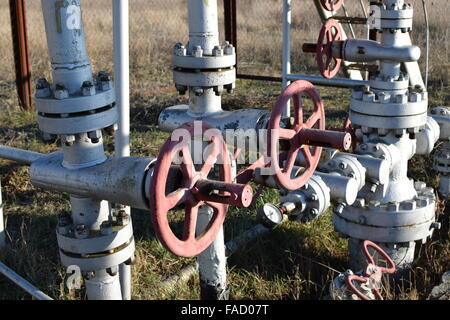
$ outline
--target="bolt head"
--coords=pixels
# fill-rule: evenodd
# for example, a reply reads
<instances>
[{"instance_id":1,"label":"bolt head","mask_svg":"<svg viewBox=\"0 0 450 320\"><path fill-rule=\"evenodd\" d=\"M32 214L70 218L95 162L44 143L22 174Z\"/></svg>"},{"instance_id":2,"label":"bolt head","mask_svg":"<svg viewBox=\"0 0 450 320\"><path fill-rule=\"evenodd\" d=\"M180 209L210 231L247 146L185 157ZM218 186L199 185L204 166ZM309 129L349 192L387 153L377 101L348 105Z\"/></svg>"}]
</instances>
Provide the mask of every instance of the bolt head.
<instances>
[{"instance_id":1,"label":"bolt head","mask_svg":"<svg viewBox=\"0 0 450 320\"><path fill-rule=\"evenodd\" d=\"M131 219L130 218L130 217L125 210L120 210L117 215L117 224L120 226L125 226L129 224Z\"/></svg>"},{"instance_id":2,"label":"bolt head","mask_svg":"<svg viewBox=\"0 0 450 320\"><path fill-rule=\"evenodd\" d=\"M55 87L54 94L54 98L60 100L66 99L69 98L69 93L67 89L62 85L56 85Z\"/></svg>"},{"instance_id":3,"label":"bolt head","mask_svg":"<svg viewBox=\"0 0 450 320\"><path fill-rule=\"evenodd\" d=\"M83 97L84 96L92 96L96 94L96 89L94 85L91 81L85 81L82 86L81 89Z\"/></svg>"},{"instance_id":4,"label":"bolt head","mask_svg":"<svg viewBox=\"0 0 450 320\"><path fill-rule=\"evenodd\" d=\"M100 228L101 234L104 235L108 235L112 234L113 231L113 227L110 221L105 221L101 224Z\"/></svg>"},{"instance_id":5,"label":"bolt head","mask_svg":"<svg viewBox=\"0 0 450 320\"><path fill-rule=\"evenodd\" d=\"M88 237L89 233L89 232L85 225L81 224L80 224L75 227L75 234L76 238L80 239L84 239Z\"/></svg>"},{"instance_id":6,"label":"bolt head","mask_svg":"<svg viewBox=\"0 0 450 320\"><path fill-rule=\"evenodd\" d=\"M201 46L195 46L192 53L194 57L201 58L203 55L203 48L202 50Z\"/></svg>"}]
</instances>

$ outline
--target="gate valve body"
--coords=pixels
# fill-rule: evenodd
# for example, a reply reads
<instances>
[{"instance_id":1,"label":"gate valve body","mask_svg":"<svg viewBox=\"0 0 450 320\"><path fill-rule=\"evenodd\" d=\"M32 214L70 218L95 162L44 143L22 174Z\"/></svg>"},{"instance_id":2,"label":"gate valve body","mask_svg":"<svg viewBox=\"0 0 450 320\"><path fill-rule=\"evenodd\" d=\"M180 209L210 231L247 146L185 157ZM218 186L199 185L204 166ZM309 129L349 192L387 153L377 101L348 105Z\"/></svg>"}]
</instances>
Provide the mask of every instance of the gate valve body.
<instances>
[{"instance_id":1,"label":"gate valve body","mask_svg":"<svg viewBox=\"0 0 450 320\"><path fill-rule=\"evenodd\" d=\"M169 138L161 150L154 168L149 191L151 217L157 237L166 248L176 255L184 257L193 257L204 251L214 240L224 222L229 205L249 207L253 198L252 188L248 185L238 184L232 184L232 173L231 160L225 143L221 135L216 134L208 135L208 130L213 129L208 125L202 122L202 137L194 129L194 121L183 125L178 129L187 131L179 141L173 141ZM208 154L201 169L197 171L194 165L189 144L191 138L200 138L209 143L207 147ZM169 225L168 217L169 211L184 204L185 219L183 229L183 235L181 240L175 235ZM214 214L206 230L200 235L196 236L196 230L198 210L202 205L207 205L213 208ZM182 178L177 190L167 193L169 173L177 156L181 159L180 169L182 174ZM216 163L219 169L219 181L209 179L208 175Z\"/></svg>"},{"instance_id":2,"label":"gate valve body","mask_svg":"<svg viewBox=\"0 0 450 320\"><path fill-rule=\"evenodd\" d=\"M333 78L339 71L342 61L338 54L333 54L334 50L333 49L336 45L343 40L343 35L340 23L336 20L331 18L326 21L322 27L318 39L317 44L304 44L302 48L303 52L316 54L316 59L320 73L326 78Z\"/></svg>"},{"instance_id":3,"label":"gate valve body","mask_svg":"<svg viewBox=\"0 0 450 320\"><path fill-rule=\"evenodd\" d=\"M320 159L322 147L327 147L344 150L349 150L352 142L350 133L329 131L325 130L325 113L323 103L318 92L310 82L301 80L293 83L285 89L278 99L277 103L272 112L268 127L268 145L267 152L268 158L275 173L274 178L278 185L283 188L289 190L296 190L304 186L311 177L316 169ZM282 120L283 111L292 97L294 101L294 115L289 128L282 128L280 124ZM310 97L314 105L314 110L312 114L306 122L303 121L303 111L301 94ZM302 173L293 175L293 171L297 157L300 151L305 159L306 164ZM278 148L280 142L287 142L289 146L287 151L280 154ZM283 168L279 165L284 162Z\"/></svg>"},{"instance_id":4,"label":"gate valve body","mask_svg":"<svg viewBox=\"0 0 450 320\"><path fill-rule=\"evenodd\" d=\"M320 0L320 2L323 7L324 8L329 11L337 11L343 5L344 1L345 0Z\"/></svg>"},{"instance_id":5,"label":"gate valve body","mask_svg":"<svg viewBox=\"0 0 450 320\"><path fill-rule=\"evenodd\" d=\"M384 300L378 288L382 278L383 273L392 274L396 272L396 267L393 261L386 252L373 242L369 241L364 241L362 245L364 254L366 257L368 265L362 276L354 274L350 275L346 278L346 284L349 290L358 296L362 300L373 300L362 292L355 286L354 281L362 284L368 284L371 289L373 294L377 300ZM379 266L375 263L375 259L373 255L369 252L369 248L372 248L377 253L385 260L387 267L383 267Z\"/></svg>"}]
</instances>

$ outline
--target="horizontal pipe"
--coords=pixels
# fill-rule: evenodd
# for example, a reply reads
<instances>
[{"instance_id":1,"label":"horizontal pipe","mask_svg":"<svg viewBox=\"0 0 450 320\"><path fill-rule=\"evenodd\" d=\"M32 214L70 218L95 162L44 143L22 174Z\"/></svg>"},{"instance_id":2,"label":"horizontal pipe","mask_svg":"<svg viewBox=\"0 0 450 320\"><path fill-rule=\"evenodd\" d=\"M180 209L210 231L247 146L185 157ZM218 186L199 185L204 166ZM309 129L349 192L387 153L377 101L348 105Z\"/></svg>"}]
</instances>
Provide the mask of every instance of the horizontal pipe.
<instances>
[{"instance_id":1,"label":"horizontal pipe","mask_svg":"<svg viewBox=\"0 0 450 320\"><path fill-rule=\"evenodd\" d=\"M9 160L22 164L26 165L30 165L35 161L47 155L43 154L24 150L21 149L4 146L0 146L0 158L3 159Z\"/></svg>"},{"instance_id":2,"label":"horizontal pipe","mask_svg":"<svg viewBox=\"0 0 450 320\"><path fill-rule=\"evenodd\" d=\"M34 186L53 191L64 192L81 197L86 197L101 200L105 200L145 210L148 209L148 188L154 159L148 158L131 157L121 158L109 158L103 163L92 167L76 169L69 169L62 166L63 156L59 153L41 159L33 163L30 168L29 173L31 182ZM176 179L171 178L170 182L176 183Z\"/></svg>"},{"instance_id":3,"label":"horizontal pipe","mask_svg":"<svg viewBox=\"0 0 450 320\"><path fill-rule=\"evenodd\" d=\"M31 284L12 270L2 263L0 261L0 273L7 277L7 278L13 282L18 286L38 300L53 300L52 298L47 295Z\"/></svg>"},{"instance_id":4,"label":"horizontal pipe","mask_svg":"<svg viewBox=\"0 0 450 320\"><path fill-rule=\"evenodd\" d=\"M361 87L369 85L368 81L360 80L356 80L340 78L329 79L318 76L299 74L287 74L286 77L289 81L304 80L308 81L315 85L322 86L341 87L345 88L356 87Z\"/></svg>"}]
</instances>

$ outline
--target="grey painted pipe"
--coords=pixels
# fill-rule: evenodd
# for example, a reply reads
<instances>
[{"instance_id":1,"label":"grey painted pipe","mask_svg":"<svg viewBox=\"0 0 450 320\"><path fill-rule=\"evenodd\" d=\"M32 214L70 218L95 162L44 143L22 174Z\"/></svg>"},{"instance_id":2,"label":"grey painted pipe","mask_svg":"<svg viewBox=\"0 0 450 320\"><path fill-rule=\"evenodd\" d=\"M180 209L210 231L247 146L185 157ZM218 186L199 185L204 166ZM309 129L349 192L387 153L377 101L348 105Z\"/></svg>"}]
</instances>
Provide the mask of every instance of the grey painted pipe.
<instances>
[{"instance_id":1,"label":"grey painted pipe","mask_svg":"<svg viewBox=\"0 0 450 320\"><path fill-rule=\"evenodd\" d=\"M0 263L0 273L7 277L9 279L25 291L31 295L35 298L39 300L53 300L52 298L47 295L31 284L12 270L2 263Z\"/></svg>"},{"instance_id":2,"label":"grey painted pipe","mask_svg":"<svg viewBox=\"0 0 450 320\"><path fill-rule=\"evenodd\" d=\"M21 149L4 146L0 146L0 158L3 159L9 160L22 164L26 165L30 165L35 161L47 155L43 154L24 150Z\"/></svg>"},{"instance_id":3,"label":"grey painted pipe","mask_svg":"<svg viewBox=\"0 0 450 320\"><path fill-rule=\"evenodd\" d=\"M0 182L0 249L4 247L6 244L6 238L4 221L3 210L3 206L1 188L1 180Z\"/></svg>"}]
</instances>

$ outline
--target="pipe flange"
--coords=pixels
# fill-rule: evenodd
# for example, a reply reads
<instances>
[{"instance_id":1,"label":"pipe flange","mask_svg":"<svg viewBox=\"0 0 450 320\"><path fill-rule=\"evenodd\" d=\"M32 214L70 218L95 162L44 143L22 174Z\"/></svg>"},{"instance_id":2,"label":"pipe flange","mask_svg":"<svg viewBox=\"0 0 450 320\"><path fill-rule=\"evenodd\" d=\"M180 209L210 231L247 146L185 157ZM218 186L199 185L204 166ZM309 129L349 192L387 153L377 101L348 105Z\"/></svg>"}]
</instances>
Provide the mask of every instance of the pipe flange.
<instances>
[{"instance_id":1,"label":"pipe flange","mask_svg":"<svg viewBox=\"0 0 450 320\"><path fill-rule=\"evenodd\" d=\"M392 202L383 204L378 201L374 201L366 202L364 199L360 198L351 206L344 207L334 211L333 221L336 229L339 233L358 239L386 243L400 243L420 240L424 241L433 234L434 229L438 227L435 221L435 197L433 188L423 188L416 185L418 196L411 200L399 202Z\"/></svg>"},{"instance_id":2,"label":"pipe flange","mask_svg":"<svg viewBox=\"0 0 450 320\"><path fill-rule=\"evenodd\" d=\"M72 135L104 129L113 125L118 122L118 112L115 104L112 104L96 110L92 110L92 112L53 115L49 116L49 114L38 113L37 118L40 130L49 134L62 135Z\"/></svg>"},{"instance_id":3,"label":"pipe flange","mask_svg":"<svg viewBox=\"0 0 450 320\"><path fill-rule=\"evenodd\" d=\"M337 173L342 176L352 178L358 182L359 190L365 185L366 177L366 170L356 158L348 154L344 154L338 153L337 155L320 167L320 171L327 173Z\"/></svg>"},{"instance_id":4,"label":"pipe flange","mask_svg":"<svg viewBox=\"0 0 450 320\"><path fill-rule=\"evenodd\" d=\"M391 77L383 77L379 75L369 80L369 86L374 90L379 91L383 90L388 91L398 91L402 90L406 91L409 87L409 74L402 74L398 79ZM359 94L360 98L358 99L362 100L362 95L365 92L361 89L357 90L356 89L353 91L359 91L361 94Z\"/></svg>"},{"instance_id":5,"label":"pipe flange","mask_svg":"<svg viewBox=\"0 0 450 320\"><path fill-rule=\"evenodd\" d=\"M131 238L128 243L124 244L120 247L114 249L109 252L105 252L97 254L90 255L86 255L72 254L61 249L60 250L60 256L62 265L66 267L75 265L79 267L81 271L87 272L88 271L94 271L101 270L117 266L127 261L134 256L135 248L135 243L134 238Z\"/></svg>"},{"instance_id":6,"label":"pipe flange","mask_svg":"<svg viewBox=\"0 0 450 320\"><path fill-rule=\"evenodd\" d=\"M213 50L212 55L203 55L203 49L201 48L195 47L193 51L189 55L187 48L180 43L177 43L174 48L173 61L173 65L175 68L192 69L202 70L207 69L219 69L232 67L236 65L236 57L235 48L227 42L224 46L216 46Z\"/></svg>"},{"instance_id":7,"label":"pipe flange","mask_svg":"<svg viewBox=\"0 0 450 320\"><path fill-rule=\"evenodd\" d=\"M173 70L173 79L175 84L179 86L196 87L210 87L223 86L235 83L236 79L236 69L232 68L222 70L198 72L188 72L185 70Z\"/></svg>"},{"instance_id":8,"label":"pipe flange","mask_svg":"<svg viewBox=\"0 0 450 320\"><path fill-rule=\"evenodd\" d=\"M291 202L296 204L296 209L290 213L290 217L295 220L302 223L307 223L316 219L326 211L330 205L330 190L325 183L319 176L314 175L309 179L308 183L298 190L294 191L289 191L286 195L281 198L281 203Z\"/></svg>"},{"instance_id":9,"label":"pipe flange","mask_svg":"<svg viewBox=\"0 0 450 320\"><path fill-rule=\"evenodd\" d=\"M425 125L427 120L427 112L420 114L409 116L383 116L371 115L360 113L350 110L350 119L354 126L364 126L372 128L377 128L383 130L387 130L398 129L402 130L413 129L417 131Z\"/></svg>"},{"instance_id":10,"label":"pipe flange","mask_svg":"<svg viewBox=\"0 0 450 320\"><path fill-rule=\"evenodd\" d=\"M104 228L103 235L100 230L96 231L90 231L88 237L83 239L80 239L75 236L74 227L68 228L64 228L58 227L56 231L59 248L68 254L91 255L116 249L130 242L130 240L133 236L132 222L131 222L124 226L112 225L110 229Z\"/></svg>"},{"instance_id":11,"label":"pipe flange","mask_svg":"<svg viewBox=\"0 0 450 320\"><path fill-rule=\"evenodd\" d=\"M114 104L116 99L114 88L113 89L112 83L108 90L102 91L98 86L97 89L93 88L92 95L67 95L62 99L58 99L51 97L35 97L36 104L36 108L39 114L44 114L50 117L56 117L60 115L69 114L69 115L73 114L88 113L105 107L106 106Z\"/></svg>"}]
</instances>

